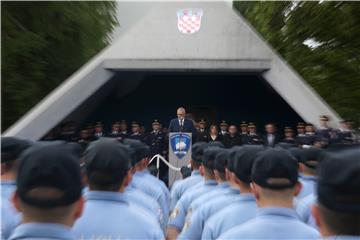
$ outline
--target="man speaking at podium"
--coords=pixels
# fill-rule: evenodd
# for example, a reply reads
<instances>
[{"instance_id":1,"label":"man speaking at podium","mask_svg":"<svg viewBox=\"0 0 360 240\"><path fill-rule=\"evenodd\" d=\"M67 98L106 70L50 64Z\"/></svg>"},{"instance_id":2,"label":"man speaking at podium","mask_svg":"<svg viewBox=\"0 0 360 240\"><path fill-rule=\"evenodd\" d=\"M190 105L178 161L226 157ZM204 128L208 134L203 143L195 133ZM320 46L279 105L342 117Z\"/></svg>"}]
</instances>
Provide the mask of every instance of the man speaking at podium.
<instances>
[{"instance_id":1,"label":"man speaking at podium","mask_svg":"<svg viewBox=\"0 0 360 240\"><path fill-rule=\"evenodd\" d=\"M187 132L192 133L193 139L196 134L196 130L195 128L192 120L188 119L185 118L186 113L185 108L181 107L177 109L177 118L175 118L170 121L169 128L169 132Z\"/></svg>"}]
</instances>

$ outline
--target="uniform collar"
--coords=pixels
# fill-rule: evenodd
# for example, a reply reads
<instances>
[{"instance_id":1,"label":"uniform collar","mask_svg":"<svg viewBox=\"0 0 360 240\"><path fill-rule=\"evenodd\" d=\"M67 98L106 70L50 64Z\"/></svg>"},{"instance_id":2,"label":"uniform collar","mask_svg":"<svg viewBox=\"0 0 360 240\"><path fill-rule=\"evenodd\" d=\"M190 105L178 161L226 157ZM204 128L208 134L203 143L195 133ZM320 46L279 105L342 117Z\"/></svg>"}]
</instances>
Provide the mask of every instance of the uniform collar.
<instances>
[{"instance_id":1,"label":"uniform collar","mask_svg":"<svg viewBox=\"0 0 360 240\"><path fill-rule=\"evenodd\" d=\"M222 183L218 183L218 187L221 188L229 188L230 186L228 182L220 182Z\"/></svg>"},{"instance_id":2,"label":"uniform collar","mask_svg":"<svg viewBox=\"0 0 360 240\"><path fill-rule=\"evenodd\" d=\"M240 201L256 201L255 196L251 193L240 193L239 198Z\"/></svg>"},{"instance_id":3,"label":"uniform collar","mask_svg":"<svg viewBox=\"0 0 360 240\"><path fill-rule=\"evenodd\" d=\"M204 185L217 185L217 184L216 180L210 179L212 180L206 180L204 181Z\"/></svg>"},{"instance_id":4,"label":"uniform collar","mask_svg":"<svg viewBox=\"0 0 360 240\"><path fill-rule=\"evenodd\" d=\"M135 175L142 176L148 174L150 174L148 170L146 169L142 171L136 171L135 174L132 175Z\"/></svg>"},{"instance_id":5,"label":"uniform collar","mask_svg":"<svg viewBox=\"0 0 360 240\"><path fill-rule=\"evenodd\" d=\"M234 194L240 194L240 189L233 187L229 186L229 193Z\"/></svg>"},{"instance_id":6,"label":"uniform collar","mask_svg":"<svg viewBox=\"0 0 360 240\"><path fill-rule=\"evenodd\" d=\"M9 239L35 238L54 239L75 239L75 236L71 230L71 228L67 226L61 224L39 223L28 223L26 224L22 224L17 227L12 234Z\"/></svg>"},{"instance_id":7,"label":"uniform collar","mask_svg":"<svg viewBox=\"0 0 360 240\"><path fill-rule=\"evenodd\" d=\"M359 238L359 236L343 235L333 235L335 236L324 237L321 239L326 240L358 240Z\"/></svg>"},{"instance_id":8,"label":"uniform collar","mask_svg":"<svg viewBox=\"0 0 360 240\"><path fill-rule=\"evenodd\" d=\"M101 200L110 201L123 202L127 203L123 194L119 192L101 191L89 191L85 196L86 200Z\"/></svg>"},{"instance_id":9,"label":"uniform collar","mask_svg":"<svg viewBox=\"0 0 360 240\"><path fill-rule=\"evenodd\" d=\"M313 181L317 181L317 177L315 176L308 176L301 174L299 175L301 179L306 180Z\"/></svg>"},{"instance_id":10,"label":"uniform collar","mask_svg":"<svg viewBox=\"0 0 360 240\"><path fill-rule=\"evenodd\" d=\"M193 170L191 174L191 176L195 176L200 175L200 174L199 170Z\"/></svg>"},{"instance_id":11,"label":"uniform collar","mask_svg":"<svg viewBox=\"0 0 360 240\"><path fill-rule=\"evenodd\" d=\"M1 185L13 186L16 186L16 181L14 180L1 180L0 184L1 182Z\"/></svg>"},{"instance_id":12,"label":"uniform collar","mask_svg":"<svg viewBox=\"0 0 360 240\"><path fill-rule=\"evenodd\" d=\"M296 212L293 209L280 207L263 207L265 208L260 208L259 207L257 216L280 216L290 218L298 219Z\"/></svg>"}]
</instances>

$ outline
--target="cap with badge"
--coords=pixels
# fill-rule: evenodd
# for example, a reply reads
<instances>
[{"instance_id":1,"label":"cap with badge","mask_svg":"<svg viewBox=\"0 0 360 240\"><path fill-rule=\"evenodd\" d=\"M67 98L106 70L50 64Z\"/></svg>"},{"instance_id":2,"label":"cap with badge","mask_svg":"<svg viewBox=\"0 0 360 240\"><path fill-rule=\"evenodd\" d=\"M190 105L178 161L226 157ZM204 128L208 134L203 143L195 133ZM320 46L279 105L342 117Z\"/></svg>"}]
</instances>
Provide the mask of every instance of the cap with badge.
<instances>
[{"instance_id":1,"label":"cap with badge","mask_svg":"<svg viewBox=\"0 0 360 240\"><path fill-rule=\"evenodd\" d=\"M17 179L17 192L21 200L29 205L41 208L50 208L70 205L80 198L82 191L82 181L80 171L79 160L71 146L64 142L57 141L55 142L46 142L36 143L22 154L19 160Z\"/></svg>"},{"instance_id":2,"label":"cap with badge","mask_svg":"<svg viewBox=\"0 0 360 240\"><path fill-rule=\"evenodd\" d=\"M323 152L321 149L315 148L308 148L302 150L301 153L300 161L306 166L313 169L316 169L321 159L321 156Z\"/></svg>"},{"instance_id":3,"label":"cap with badge","mask_svg":"<svg viewBox=\"0 0 360 240\"><path fill-rule=\"evenodd\" d=\"M224 120L222 120L220 124L220 126L228 126L227 122Z\"/></svg>"},{"instance_id":4,"label":"cap with badge","mask_svg":"<svg viewBox=\"0 0 360 240\"><path fill-rule=\"evenodd\" d=\"M248 128L255 128L257 126L252 122L251 121L248 125Z\"/></svg>"},{"instance_id":5,"label":"cap with badge","mask_svg":"<svg viewBox=\"0 0 360 240\"><path fill-rule=\"evenodd\" d=\"M155 119L152 124L153 125L160 125L160 122L156 119Z\"/></svg>"},{"instance_id":6,"label":"cap with badge","mask_svg":"<svg viewBox=\"0 0 360 240\"><path fill-rule=\"evenodd\" d=\"M357 149L346 150L336 153L330 153L322 155L322 160L318 170L318 179L317 190L319 203L329 209L340 212L346 212L351 213L360 212L360 160L360 151L358 147Z\"/></svg>"},{"instance_id":7,"label":"cap with badge","mask_svg":"<svg viewBox=\"0 0 360 240\"><path fill-rule=\"evenodd\" d=\"M206 124L206 121L203 119L202 118L199 122L199 124Z\"/></svg>"},{"instance_id":8,"label":"cap with badge","mask_svg":"<svg viewBox=\"0 0 360 240\"><path fill-rule=\"evenodd\" d=\"M125 146L115 139L111 138L102 138L98 140L91 143L86 150L84 154L85 165L86 169L86 173L90 182L93 182L99 185L105 185L117 183L122 180L131 166L130 159L129 150Z\"/></svg>"},{"instance_id":9,"label":"cap with badge","mask_svg":"<svg viewBox=\"0 0 360 240\"><path fill-rule=\"evenodd\" d=\"M32 142L22 139L14 137L1 137L1 163L4 163L14 161L19 157L22 152L32 145Z\"/></svg>"},{"instance_id":10,"label":"cap with badge","mask_svg":"<svg viewBox=\"0 0 360 240\"><path fill-rule=\"evenodd\" d=\"M102 122L96 122L95 127L103 127L103 126Z\"/></svg>"},{"instance_id":11,"label":"cap with badge","mask_svg":"<svg viewBox=\"0 0 360 240\"><path fill-rule=\"evenodd\" d=\"M297 129L301 128L305 128L305 123L301 122L300 121L297 125Z\"/></svg>"},{"instance_id":12,"label":"cap with badge","mask_svg":"<svg viewBox=\"0 0 360 240\"><path fill-rule=\"evenodd\" d=\"M113 126L119 126L120 124L120 122L115 122L114 121Z\"/></svg>"},{"instance_id":13,"label":"cap with badge","mask_svg":"<svg viewBox=\"0 0 360 240\"><path fill-rule=\"evenodd\" d=\"M301 148L296 147L292 147L288 149L287 149L290 153L295 159L295 161L296 159L298 163L302 162L303 154L303 149Z\"/></svg>"},{"instance_id":14,"label":"cap with badge","mask_svg":"<svg viewBox=\"0 0 360 240\"><path fill-rule=\"evenodd\" d=\"M240 127L247 127L248 125L246 121L242 121L240 124Z\"/></svg>"},{"instance_id":15,"label":"cap with badge","mask_svg":"<svg viewBox=\"0 0 360 240\"><path fill-rule=\"evenodd\" d=\"M223 173L225 172L225 168L227 168L227 164L229 155L229 151L226 149L221 149L217 154L214 161L214 169L221 173Z\"/></svg>"},{"instance_id":16,"label":"cap with badge","mask_svg":"<svg viewBox=\"0 0 360 240\"><path fill-rule=\"evenodd\" d=\"M236 152L240 150L238 149L242 149L242 146L235 146L230 149L228 149L229 155L228 157L227 168L230 172L234 172L235 171L234 168L235 155L238 153Z\"/></svg>"},{"instance_id":17,"label":"cap with badge","mask_svg":"<svg viewBox=\"0 0 360 240\"><path fill-rule=\"evenodd\" d=\"M130 139L126 139L122 142L126 145L133 149L134 152L133 153L131 159L131 163L133 166L140 161L150 155L150 150L148 146L140 141L141 140Z\"/></svg>"},{"instance_id":18,"label":"cap with badge","mask_svg":"<svg viewBox=\"0 0 360 240\"><path fill-rule=\"evenodd\" d=\"M197 142L192 145L192 160L196 162L200 163L202 162L203 154L203 150L206 148L207 144L206 142L200 142L202 141L198 142Z\"/></svg>"},{"instance_id":19,"label":"cap with badge","mask_svg":"<svg viewBox=\"0 0 360 240\"><path fill-rule=\"evenodd\" d=\"M131 123L132 128L133 127L139 127L140 125L138 122L134 121Z\"/></svg>"},{"instance_id":20,"label":"cap with badge","mask_svg":"<svg viewBox=\"0 0 360 240\"><path fill-rule=\"evenodd\" d=\"M294 132L292 128L288 126L287 125L284 129L284 131L285 133L290 132Z\"/></svg>"},{"instance_id":21,"label":"cap with badge","mask_svg":"<svg viewBox=\"0 0 360 240\"><path fill-rule=\"evenodd\" d=\"M203 156L202 164L207 168L213 170L214 168L214 164L216 156L219 152L223 150L222 148L216 147L206 147L208 148L204 149Z\"/></svg>"},{"instance_id":22,"label":"cap with badge","mask_svg":"<svg viewBox=\"0 0 360 240\"><path fill-rule=\"evenodd\" d=\"M328 121L329 120L328 116L324 115L321 115L319 118L320 121Z\"/></svg>"},{"instance_id":23,"label":"cap with badge","mask_svg":"<svg viewBox=\"0 0 360 240\"><path fill-rule=\"evenodd\" d=\"M252 145L246 145L248 146L239 147L234 153L232 158L233 158L234 173L240 180L244 182L249 183L251 182L251 173L253 164L257 156L260 152L265 150L266 149L262 146Z\"/></svg>"},{"instance_id":24,"label":"cap with badge","mask_svg":"<svg viewBox=\"0 0 360 240\"><path fill-rule=\"evenodd\" d=\"M298 164L296 160L290 153L285 150L281 149L268 149L260 153L255 160L252 170L252 174L251 175L252 181L264 188L275 189L281 189L293 187L298 181Z\"/></svg>"}]
</instances>

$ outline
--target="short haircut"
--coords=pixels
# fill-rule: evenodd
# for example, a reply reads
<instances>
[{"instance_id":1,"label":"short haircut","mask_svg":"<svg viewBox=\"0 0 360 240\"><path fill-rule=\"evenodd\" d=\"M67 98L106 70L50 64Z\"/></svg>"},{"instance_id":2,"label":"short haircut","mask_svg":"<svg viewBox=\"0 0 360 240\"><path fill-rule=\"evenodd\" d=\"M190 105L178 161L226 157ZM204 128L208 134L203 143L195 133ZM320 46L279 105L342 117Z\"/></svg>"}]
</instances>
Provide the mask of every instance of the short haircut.
<instances>
[{"instance_id":1,"label":"short haircut","mask_svg":"<svg viewBox=\"0 0 360 240\"><path fill-rule=\"evenodd\" d=\"M207 167L204 165L203 164L205 174L206 176L213 177L214 178L215 174L214 176L214 172L213 169L211 169Z\"/></svg>"},{"instance_id":2,"label":"short haircut","mask_svg":"<svg viewBox=\"0 0 360 240\"><path fill-rule=\"evenodd\" d=\"M318 207L323 220L325 224L330 231L336 235L349 235L360 236L360 213L358 212L340 212L332 210L331 210L320 204L318 204Z\"/></svg>"},{"instance_id":3,"label":"short haircut","mask_svg":"<svg viewBox=\"0 0 360 240\"><path fill-rule=\"evenodd\" d=\"M98 170L99 171L94 170L96 171L87 172L89 184L89 186L91 190L104 191L118 191L120 188L125 178L126 174L121 174L123 173L119 174L123 176L120 177L116 179L119 181L114 182L113 177L108 175L110 174L106 172Z\"/></svg>"}]
</instances>

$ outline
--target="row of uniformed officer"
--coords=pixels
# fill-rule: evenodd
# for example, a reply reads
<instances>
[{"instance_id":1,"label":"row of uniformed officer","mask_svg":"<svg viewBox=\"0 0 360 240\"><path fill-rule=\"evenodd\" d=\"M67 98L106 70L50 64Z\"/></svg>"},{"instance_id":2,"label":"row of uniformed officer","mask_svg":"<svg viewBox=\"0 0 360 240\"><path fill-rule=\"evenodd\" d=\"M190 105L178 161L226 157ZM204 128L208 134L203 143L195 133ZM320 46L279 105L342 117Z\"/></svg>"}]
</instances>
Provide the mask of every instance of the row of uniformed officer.
<instances>
[{"instance_id":1,"label":"row of uniformed officer","mask_svg":"<svg viewBox=\"0 0 360 240\"><path fill-rule=\"evenodd\" d=\"M188 189L180 195L177 195L177 203L171 214L168 227L168 238L191 239L254 239L281 239L314 239L319 237L319 232L325 236L321 228L326 229L326 223L333 226L340 235L346 232L356 238L360 236L355 223L347 229L344 223L336 225L326 221L326 217L335 218L342 214L335 212L330 216L324 214L328 212L319 207L319 220L315 214L311 221L303 218L303 212L310 213L311 205L315 203L321 184L317 184L316 170L322 165L322 159L338 159L339 168L345 169L334 183L328 179L333 178L329 176L324 181L329 186L333 185L335 193L336 184L341 184L345 188L351 176L358 176L353 172L360 171L359 159L360 155L360 150L355 148L334 153L314 148L306 149L295 148L291 145L278 145L288 149L274 148L265 148L261 146L236 146L226 152L220 148L209 148L205 143L196 143L194 152L203 154L201 170L213 153L213 163L220 163L222 159L227 159L219 165L225 167L228 174L226 178L229 185L229 191L223 190L222 194L217 193L220 189L219 180L216 186L206 188L206 194L203 190L205 184L212 180L208 172L200 183L195 185L196 179L192 180L195 187ZM355 222L360 213L358 209L360 202L352 197L359 193L360 179L354 178L352 184L345 192L338 190L337 194L350 194L347 199L345 195L329 204L330 209L339 209L343 212L348 211L349 219ZM177 187L187 180L177 181L171 193L177 192ZM341 166L341 159L347 159L352 168L350 172L350 166ZM349 209L346 209L344 202L352 200ZM306 211L301 211L301 206L305 200ZM332 199L330 194L322 199L327 204L326 198ZM320 227L315 226L317 221L323 221ZM237 195L235 190L240 188L241 194ZM202 152L199 149L199 144L203 148ZM212 167L214 172L217 167ZM217 174L221 167L216 170ZM257 208L255 204L256 197ZM331 173L330 169L327 174Z\"/></svg>"},{"instance_id":2,"label":"row of uniformed officer","mask_svg":"<svg viewBox=\"0 0 360 240\"><path fill-rule=\"evenodd\" d=\"M80 161L81 148L75 144L58 141L48 142L36 142L22 154L17 164L18 168L16 186L11 191L15 191L13 202L22 220L15 218L15 215L2 212L2 237L7 238L12 231L9 239L73 239L109 238L116 239L120 238L133 239L163 239L168 214L169 194L167 189L160 181L149 174L143 167L148 164L149 148L138 140L128 140L122 143L114 139L106 138L101 138L90 144ZM2 144L2 159L12 158L14 151L22 152L22 142L18 139L15 144ZM2 202L2 210L11 205L9 199L6 205L3 197ZM84 188L84 180L87 179L88 186ZM2 175L1 185L6 183ZM86 178L82 177L82 173L86 175ZM79 170L82 165L84 170Z\"/></svg>"}]
</instances>

